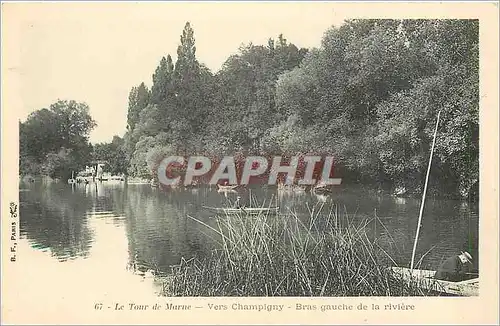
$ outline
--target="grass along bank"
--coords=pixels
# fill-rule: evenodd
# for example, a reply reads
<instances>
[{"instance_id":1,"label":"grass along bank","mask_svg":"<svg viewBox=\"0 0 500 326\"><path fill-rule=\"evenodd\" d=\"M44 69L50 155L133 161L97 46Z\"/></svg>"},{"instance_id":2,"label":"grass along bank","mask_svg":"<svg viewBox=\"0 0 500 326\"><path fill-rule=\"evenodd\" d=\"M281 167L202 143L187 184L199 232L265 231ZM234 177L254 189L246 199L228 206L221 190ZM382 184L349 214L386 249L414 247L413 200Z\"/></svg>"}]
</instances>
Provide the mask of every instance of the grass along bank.
<instances>
[{"instance_id":1,"label":"grass along bank","mask_svg":"<svg viewBox=\"0 0 500 326\"><path fill-rule=\"evenodd\" d=\"M193 259L188 260L182 259L180 264L172 267L172 273L164 280L163 295L170 296L406 296L429 295L421 290L393 277L387 270L388 265L383 263L391 260L382 248L368 237L367 220L354 226L347 215L341 219L338 211L332 211L325 216L321 212L323 206L317 206L309 210L310 215L307 223L302 221L292 212L274 215L247 216L243 214L217 217L215 229L200 221L206 227L215 230L220 238L220 249L215 250L203 260Z\"/></svg>"}]
</instances>

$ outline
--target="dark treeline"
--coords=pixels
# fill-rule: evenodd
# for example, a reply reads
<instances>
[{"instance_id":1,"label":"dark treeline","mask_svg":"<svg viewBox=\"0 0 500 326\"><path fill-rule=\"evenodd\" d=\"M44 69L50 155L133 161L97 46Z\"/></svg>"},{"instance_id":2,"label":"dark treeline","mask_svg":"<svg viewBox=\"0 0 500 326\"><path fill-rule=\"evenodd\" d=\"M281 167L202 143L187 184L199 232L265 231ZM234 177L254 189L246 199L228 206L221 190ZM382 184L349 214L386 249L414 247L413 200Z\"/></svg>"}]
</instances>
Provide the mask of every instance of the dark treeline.
<instances>
[{"instance_id":1,"label":"dark treeline","mask_svg":"<svg viewBox=\"0 0 500 326\"><path fill-rule=\"evenodd\" d=\"M19 166L21 175L45 175L50 177L66 179L70 177L72 170L76 172L83 168L92 158L93 147L89 142L89 133L97 125L89 113L89 108L86 104L73 101L60 101L53 104L48 108L41 109L30 114L25 122L19 124L19 133L20 155Z\"/></svg>"},{"instance_id":2,"label":"dark treeline","mask_svg":"<svg viewBox=\"0 0 500 326\"><path fill-rule=\"evenodd\" d=\"M291 43L282 36L269 40L267 45L250 44L240 47L238 53L229 57L218 72L214 74L196 58L195 32L188 22L182 33L175 63L170 55L162 58L153 74L150 88L143 82L132 88L129 97L127 130L123 139L115 138L112 144L99 144L101 148L112 146L99 154L114 157L113 170L135 176L151 177L151 168L165 154L221 156L326 153L335 157L335 174L347 183L362 183L388 189L403 187L414 193L422 193L437 114L442 110L429 187L433 194L466 196L476 192L479 175L479 49L478 20L351 20L325 31L321 46L316 49L302 49Z\"/></svg>"},{"instance_id":3,"label":"dark treeline","mask_svg":"<svg viewBox=\"0 0 500 326\"><path fill-rule=\"evenodd\" d=\"M214 75L196 59L194 32L188 22L183 32L175 65L170 56L162 59L153 76L153 84L150 90L143 83L132 89L129 99L128 130L125 136L125 142L130 161L129 173L137 175L149 175L152 164L164 154L173 153L184 155L201 153L218 157L242 152L246 154L288 153L292 154L329 153L337 159L336 173L348 182L361 182L390 187L403 186L415 192L420 192L425 175L437 112L442 109L438 140L435 151L431 186L434 191L451 194L466 194L478 180L478 81L478 22L474 20L354 20L326 31L320 48L309 51L299 48L281 36L276 40L270 39L266 46L250 44L240 48L239 53L228 58L219 72Z\"/></svg>"}]
</instances>

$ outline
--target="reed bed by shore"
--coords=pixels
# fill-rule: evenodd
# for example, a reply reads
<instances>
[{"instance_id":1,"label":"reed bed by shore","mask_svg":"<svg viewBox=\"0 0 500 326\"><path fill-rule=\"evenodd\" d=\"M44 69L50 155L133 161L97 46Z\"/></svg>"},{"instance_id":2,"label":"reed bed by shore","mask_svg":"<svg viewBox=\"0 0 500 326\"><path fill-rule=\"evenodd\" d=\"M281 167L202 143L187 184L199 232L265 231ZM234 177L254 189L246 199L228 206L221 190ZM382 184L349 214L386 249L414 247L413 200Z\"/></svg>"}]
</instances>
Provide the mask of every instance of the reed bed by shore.
<instances>
[{"instance_id":1,"label":"reed bed by shore","mask_svg":"<svg viewBox=\"0 0 500 326\"><path fill-rule=\"evenodd\" d=\"M295 213L289 212L272 215L247 216L243 214L216 217L216 227L197 220L218 235L221 249L215 250L207 257L200 259L182 260L180 264L172 267L172 273L164 280L163 295L170 296L413 296L430 295L420 289L394 277L388 270L386 262L393 260L389 256L368 234L368 219L354 224L347 214L340 215L336 209L326 214L322 213L322 206L316 206L309 209L310 216L304 220L299 219Z\"/></svg>"}]
</instances>

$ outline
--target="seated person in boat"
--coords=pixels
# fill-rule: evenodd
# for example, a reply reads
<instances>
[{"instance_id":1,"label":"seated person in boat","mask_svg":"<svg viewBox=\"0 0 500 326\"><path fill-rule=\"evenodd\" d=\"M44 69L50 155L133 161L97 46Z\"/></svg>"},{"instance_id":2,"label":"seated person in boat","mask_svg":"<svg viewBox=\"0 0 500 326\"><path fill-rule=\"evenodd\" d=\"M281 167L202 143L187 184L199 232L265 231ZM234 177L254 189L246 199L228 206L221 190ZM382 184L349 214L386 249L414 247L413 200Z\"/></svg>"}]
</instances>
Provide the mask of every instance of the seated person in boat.
<instances>
[{"instance_id":1,"label":"seated person in boat","mask_svg":"<svg viewBox=\"0 0 500 326\"><path fill-rule=\"evenodd\" d=\"M461 255L455 255L445 260L438 269L434 277L436 279L457 282L469 279L470 272L472 265L472 256L467 252L461 252Z\"/></svg>"},{"instance_id":2,"label":"seated person in boat","mask_svg":"<svg viewBox=\"0 0 500 326\"><path fill-rule=\"evenodd\" d=\"M233 208L237 208L238 209L242 208L241 201L241 197L239 196L237 196L237 198L233 205Z\"/></svg>"}]
</instances>

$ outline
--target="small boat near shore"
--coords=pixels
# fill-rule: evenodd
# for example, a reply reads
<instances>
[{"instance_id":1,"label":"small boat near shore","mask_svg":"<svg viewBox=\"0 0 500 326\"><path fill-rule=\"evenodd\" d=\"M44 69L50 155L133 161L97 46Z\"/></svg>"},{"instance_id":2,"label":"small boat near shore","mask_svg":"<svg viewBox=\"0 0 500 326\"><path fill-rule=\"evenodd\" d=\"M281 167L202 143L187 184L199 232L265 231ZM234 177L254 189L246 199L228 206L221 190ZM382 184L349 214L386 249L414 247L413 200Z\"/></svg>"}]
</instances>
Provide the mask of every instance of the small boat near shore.
<instances>
[{"instance_id":1,"label":"small boat near shore","mask_svg":"<svg viewBox=\"0 0 500 326\"><path fill-rule=\"evenodd\" d=\"M259 214L277 214L279 210L279 207L260 207L262 208L257 207L227 208L221 208L202 206L205 208L217 213L224 214L232 215L237 214L258 215Z\"/></svg>"},{"instance_id":2,"label":"small boat near shore","mask_svg":"<svg viewBox=\"0 0 500 326\"><path fill-rule=\"evenodd\" d=\"M467 280L456 282L434 279L436 271L428 270L423 270L413 269L412 272L409 268L399 267L392 267L391 270L393 274L396 278L415 283L419 287L426 290L460 296L479 296L479 279L478 277Z\"/></svg>"},{"instance_id":3,"label":"small boat near shore","mask_svg":"<svg viewBox=\"0 0 500 326\"><path fill-rule=\"evenodd\" d=\"M158 188L159 186L159 181L157 179L153 178L150 181L150 186L153 188Z\"/></svg>"},{"instance_id":4,"label":"small boat near shore","mask_svg":"<svg viewBox=\"0 0 500 326\"><path fill-rule=\"evenodd\" d=\"M239 193L237 191L232 189L230 190L222 190L218 189L217 192L221 194L223 194L227 197L228 194L235 194Z\"/></svg>"},{"instance_id":5,"label":"small boat near shore","mask_svg":"<svg viewBox=\"0 0 500 326\"><path fill-rule=\"evenodd\" d=\"M314 193L321 194L331 193L332 191L332 186L324 183L319 183L313 187L312 190Z\"/></svg>"},{"instance_id":6,"label":"small boat near shore","mask_svg":"<svg viewBox=\"0 0 500 326\"><path fill-rule=\"evenodd\" d=\"M278 191L283 192L293 192L300 193L305 192L306 188L307 187L295 185L291 185L281 184L282 183L278 184Z\"/></svg>"},{"instance_id":7,"label":"small boat near shore","mask_svg":"<svg viewBox=\"0 0 500 326\"><path fill-rule=\"evenodd\" d=\"M233 190L239 186L237 185L223 185L217 184L217 187L219 191L228 191Z\"/></svg>"}]
</instances>

